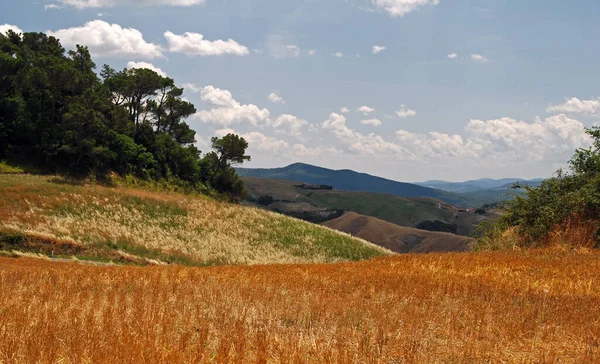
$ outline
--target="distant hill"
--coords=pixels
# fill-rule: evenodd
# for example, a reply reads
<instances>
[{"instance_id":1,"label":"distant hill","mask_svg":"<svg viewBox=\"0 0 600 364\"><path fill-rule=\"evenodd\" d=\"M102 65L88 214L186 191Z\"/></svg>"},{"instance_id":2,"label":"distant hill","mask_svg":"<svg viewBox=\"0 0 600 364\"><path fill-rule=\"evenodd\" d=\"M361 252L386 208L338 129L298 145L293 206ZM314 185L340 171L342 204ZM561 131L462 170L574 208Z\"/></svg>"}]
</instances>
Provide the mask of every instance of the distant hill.
<instances>
[{"instance_id":1,"label":"distant hill","mask_svg":"<svg viewBox=\"0 0 600 364\"><path fill-rule=\"evenodd\" d=\"M484 191L491 190L496 191L509 189L514 183L518 182L530 185L530 186L537 187L541 183L542 179L527 180L516 178L492 179L483 178L485 179L472 180L461 182L451 182L436 180L414 183L424 187L428 187L450 192L465 193Z\"/></svg>"},{"instance_id":2,"label":"distant hill","mask_svg":"<svg viewBox=\"0 0 600 364\"><path fill-rule=\"evenodd\" d=\"M442 252L461 252L470 250L475 243L474 239L468 238L447 233L433 232L406 227L401 227L379 219L350 212L337 219L324 223L325 226L341 231L371 242L385 248L398 253L419 253Z\"/></svg>"},{"instance_id":3,"label":"distant hill","mask_svg":"<svg viewBox=\"0 0 600 364\"><path fill-rule=\"evenodd\" d=\"M236 168L239 177L254 177L289 180L318 185L331 185L335 190L348 191L383 193L404 197L428 197L435 198L450 204L462 207L477 207L487 203L494 202L501 198L502 192L495 195L474 196L421 186L414 184L395 181L349 170L334 170L301 163L296 163L286 167L269 169L256 169Z\"/></svg>"}]
</instances>

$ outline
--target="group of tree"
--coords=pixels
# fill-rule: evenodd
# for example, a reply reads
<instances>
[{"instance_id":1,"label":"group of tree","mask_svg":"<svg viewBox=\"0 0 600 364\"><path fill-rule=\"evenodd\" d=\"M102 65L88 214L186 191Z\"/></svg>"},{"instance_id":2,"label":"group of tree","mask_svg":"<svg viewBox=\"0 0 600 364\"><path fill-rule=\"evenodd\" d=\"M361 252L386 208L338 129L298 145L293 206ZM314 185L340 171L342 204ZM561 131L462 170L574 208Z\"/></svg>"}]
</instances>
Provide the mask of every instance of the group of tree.
<instances>
[{"instance_id":1,"label":"group of tree","mask_svg":"<svg viewBox=\"0 0 600 364\"><path fill-rule=\"evenodd\" d=\"M484 246L499 248L505 247L506 243L523 247L542 246L556 242L569 245L592 247L600 247L600 128L594 127L586 131L593 141L591 148L579 148L570 160L568 171L559 170L554 177L543 181L539 187L535 188L525 185L515 184L514 189L526 189L526 195L516 194L513 200L505 202L503 215L492 223L482 227L486 234L481 242ZM516 231L517 240L513 239Z\"/></svg>"},{"instance_id":2,"label":"group of tree","mask_svg":"<svg viewBox=\"0 0 600 364\"><path fill-rule=\"evenodd\" d=\"M240 199L245 193L244 185L231 166L251 159L245 154L248 144L243 138L232 134L219 138L212 138L212 151L202 155L195 145L195 133L185 121L196 112L194 105L182 98L183 90L170 78L162 76L149 69L126 69L118 72L105 64L97 75L95 65L87 47L78 45L76 49L65 52L58 39L42 33L29 33L19 34L10 31L0 35L0 160L14 158L44 167L56 172L80 176L90 175L103 176L114 173L124 176L133 175L139 178L172 183L200 190L213 190Z\"/></svg>"}]
</instances>

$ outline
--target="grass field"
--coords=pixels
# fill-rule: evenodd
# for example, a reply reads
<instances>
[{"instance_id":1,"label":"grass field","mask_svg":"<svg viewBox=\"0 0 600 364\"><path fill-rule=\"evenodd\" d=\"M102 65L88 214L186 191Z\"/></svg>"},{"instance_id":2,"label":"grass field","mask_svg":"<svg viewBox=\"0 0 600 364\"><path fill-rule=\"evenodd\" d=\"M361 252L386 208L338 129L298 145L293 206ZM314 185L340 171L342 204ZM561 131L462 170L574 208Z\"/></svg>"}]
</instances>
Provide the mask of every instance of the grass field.
<instances>
[{"instance_id":1,"label":"grass field","mask_svg":"<svg viewBox=\"0 0 600 364\"><path fill-rule=\"evenodd\" d=\"M169 267L93 267L37 260L0 258L0 363L40 362L81 363L151 362L156 363L188 362L309 363L592 363L600 361L600 253L554 250L524 252L411 255L380 258L369 261L328 265L284 265L201 268Z\"/></svg>"},{"instance_id":2,"label":"grass field","mask_svg":"<svg viewBox=\"0 0 600 364\"><path fill-rule=\"evenodd\" d=\"M390 253L368 242L325 228L266 211L216 201L206 197L123 188L109 188L96 185L82 185L72 184L59 177L0 174L0 250L22 250L69 257L73 255L85 259L120 261L126 263L176 263L190 265L332 262L365 259Z\"/></svg>"}]
</instances>

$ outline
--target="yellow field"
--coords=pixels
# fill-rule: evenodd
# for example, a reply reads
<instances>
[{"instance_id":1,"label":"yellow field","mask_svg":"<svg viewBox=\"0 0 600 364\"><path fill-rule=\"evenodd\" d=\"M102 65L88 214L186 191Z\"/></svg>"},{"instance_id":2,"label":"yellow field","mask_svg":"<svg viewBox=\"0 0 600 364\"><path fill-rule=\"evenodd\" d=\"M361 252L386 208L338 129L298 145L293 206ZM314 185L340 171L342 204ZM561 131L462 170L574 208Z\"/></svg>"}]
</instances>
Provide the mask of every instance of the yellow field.
<instances>
[{"instance_id":1,"label":"yellow field","mask_svg":"<svg viewBox=\"0 0 600 364\"><path fill-rule=\"evenodd\" d=\"M21 258L0 258L0 363L40 362L80 363L149 362L283 362L314 363L318 362L397 363L594 363L600 360L600 253L588 251L542 250L525 252L412 255L387 257L362 262L325 265L286 265L202 268L166 267L96 267Z\"/></svg>"}]
</instances>

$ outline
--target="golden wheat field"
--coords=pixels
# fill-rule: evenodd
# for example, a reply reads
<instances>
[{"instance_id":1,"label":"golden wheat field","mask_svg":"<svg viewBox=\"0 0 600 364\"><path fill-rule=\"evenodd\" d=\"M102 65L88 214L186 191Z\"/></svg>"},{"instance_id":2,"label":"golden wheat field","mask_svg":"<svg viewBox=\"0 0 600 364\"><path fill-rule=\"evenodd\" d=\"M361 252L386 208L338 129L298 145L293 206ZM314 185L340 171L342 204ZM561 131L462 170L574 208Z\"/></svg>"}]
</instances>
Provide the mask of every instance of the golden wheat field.
<instances>
[{"instance_id":1,"label":"golden wheat field","mask_svg":"<svg viewBox=\"0 0 600 364\"><path fill-rule=\"evenodd\" d=\"M600 253L590 251L540 250L525 252L412 255L378 258L369 261L323 265L287 265L187 268L178 266L118 267L96 267L23 258L0 258L0 363L107 363L126 362L169 363L224 362L247 363L589 363L600 362Z\"/></svg>"}]
</instances>

